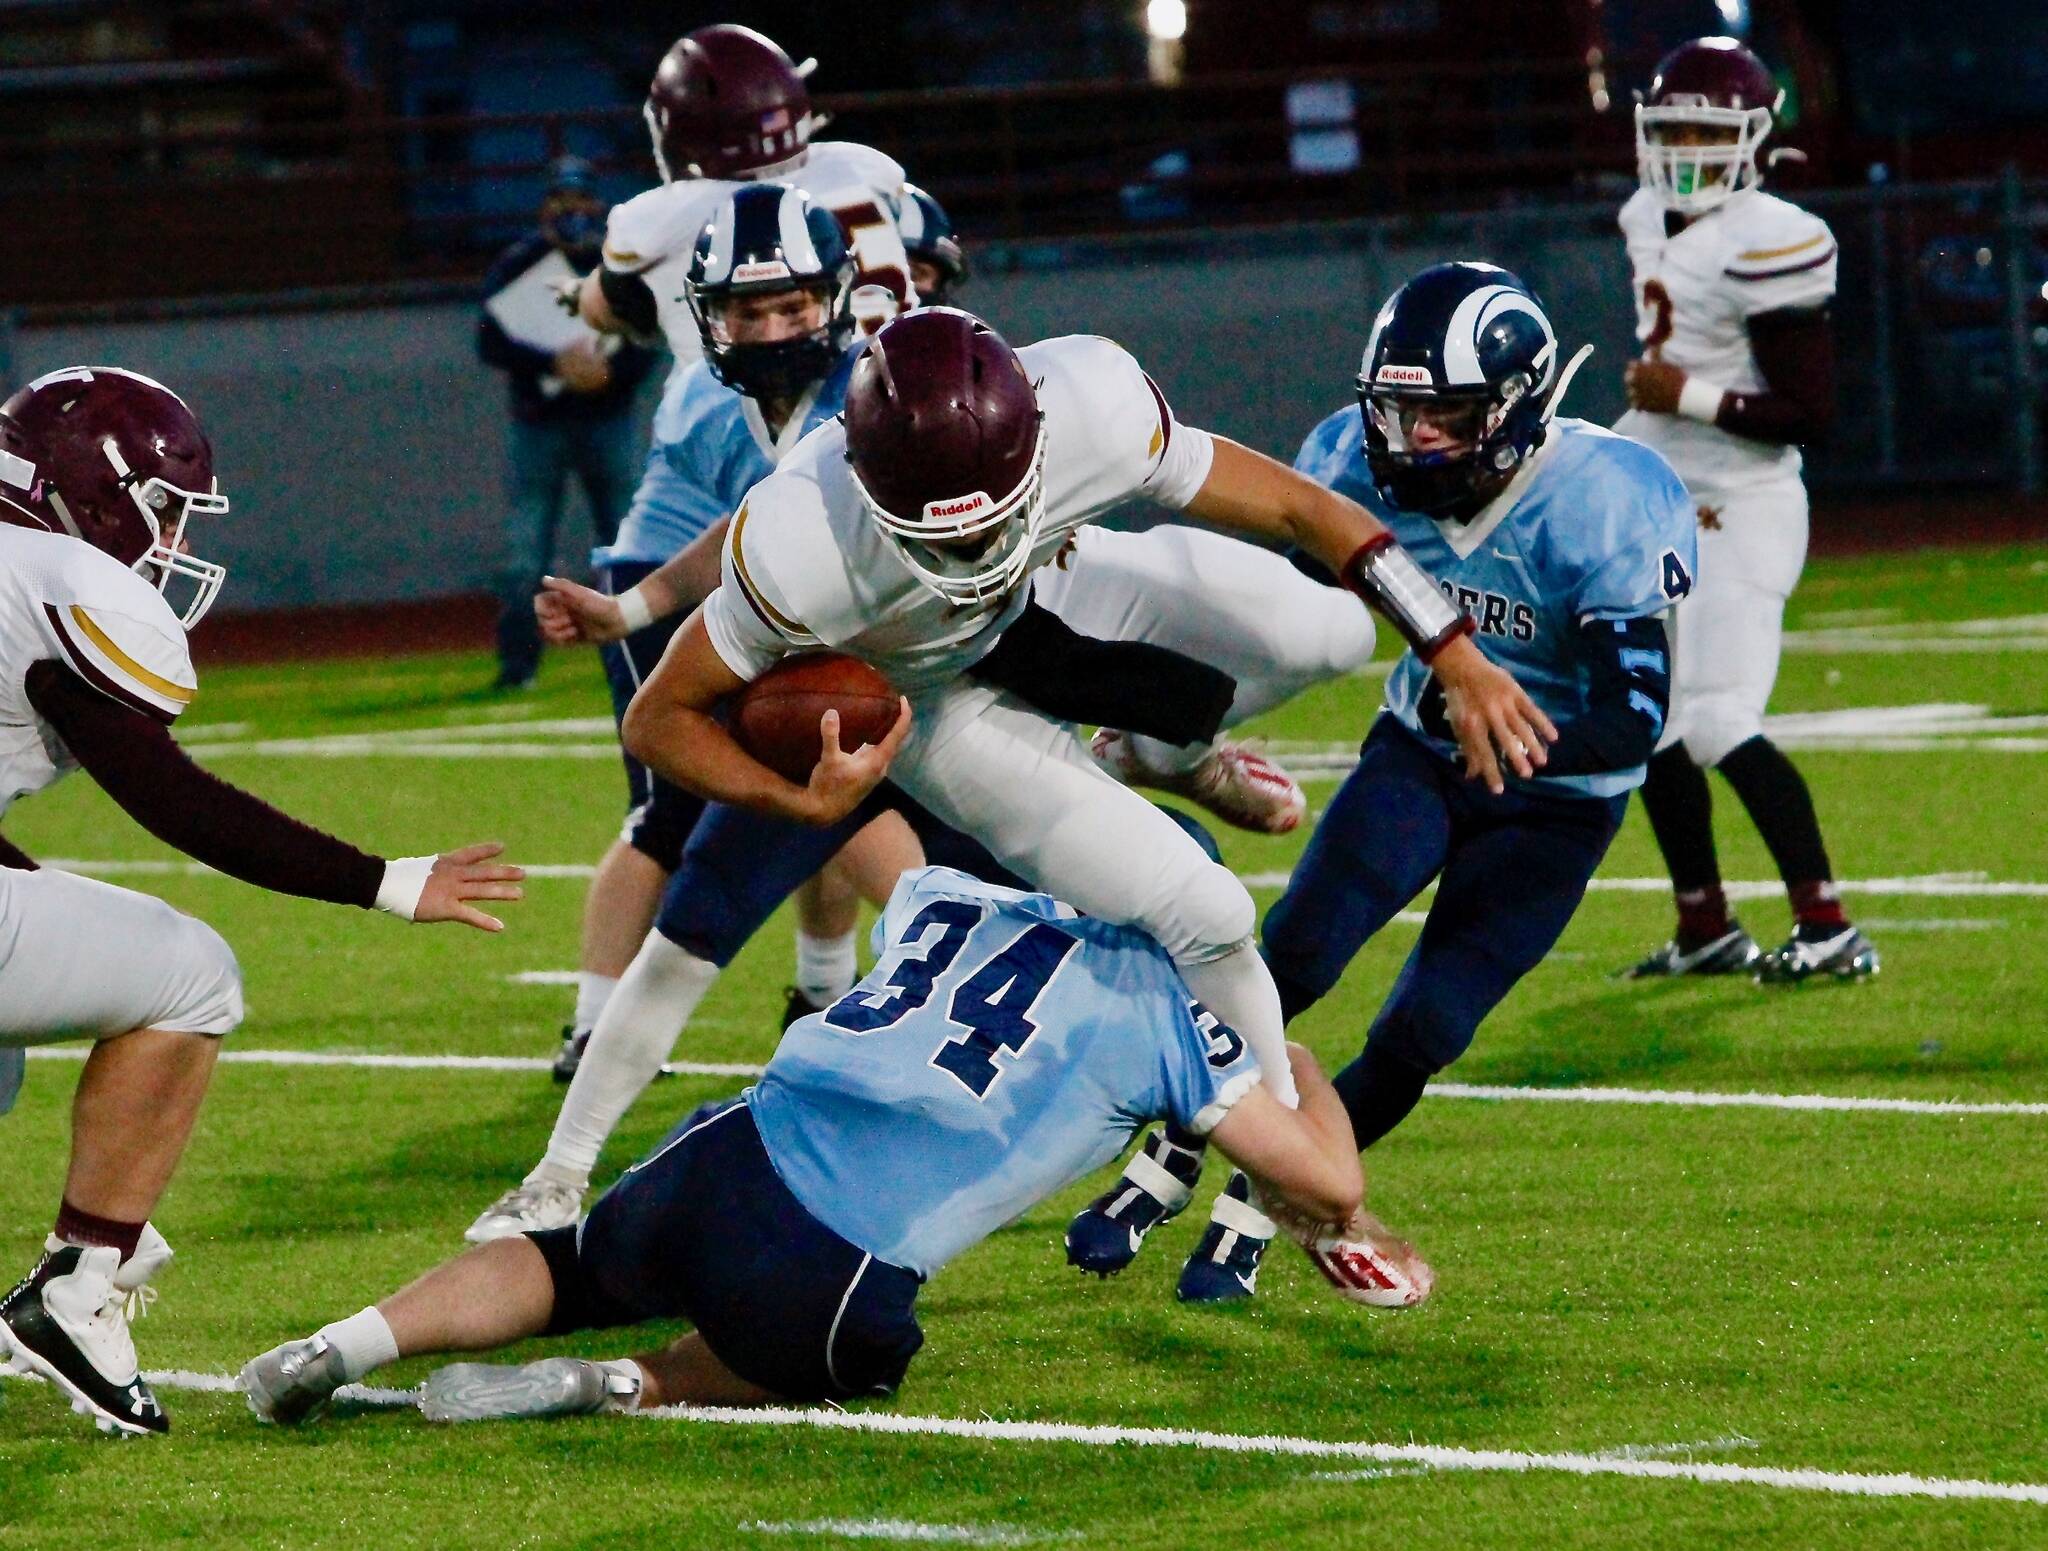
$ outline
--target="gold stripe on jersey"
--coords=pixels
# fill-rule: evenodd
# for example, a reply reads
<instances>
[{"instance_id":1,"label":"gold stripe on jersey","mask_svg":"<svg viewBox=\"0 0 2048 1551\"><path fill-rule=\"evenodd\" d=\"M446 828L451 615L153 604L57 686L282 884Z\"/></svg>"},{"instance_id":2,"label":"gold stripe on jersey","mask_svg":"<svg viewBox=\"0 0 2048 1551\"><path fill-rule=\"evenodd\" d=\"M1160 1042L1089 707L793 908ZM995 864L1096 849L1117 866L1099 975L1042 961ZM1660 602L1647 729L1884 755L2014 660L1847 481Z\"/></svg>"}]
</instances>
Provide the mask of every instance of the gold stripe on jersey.
<instances>
[{"instance_id":1,"label":"gold stripe on jersey","mask_svg":"<svg viewBox=\"0 0 2048 1551\"><path fill-rule=\"evenodd\" d=\"M74 604L68 609L71 617L97 649L105 655L117 668L154 693L181 706L190 704L196 693L196 688L180 685L149 670L124 651L115 640L95 623L82 605Z\"/></svg>"},{"instance_id":2,"label":"gold stripe on jersey","mask_svg":"<svg viewBox=\"0 0 2048 1551\"><path fill-rule=\"evenodd\" d=\"M742 594L759 615L773 628L787 636L808 638L810 634L800 622L791 619L767 601L748 571L742 548L743 531L750 509L743 503L734 517L729 541L731 548L735 576L741 586Z\"/></svg>"},{"instance_id":3,"label":"gold stripe on jersey","mask_svg":"<svg viewBox=\"0 0 2048 1551\"><path fill-rule=\"evenodd\" d=\"M1163 430L1155 426L1152 432L1148 449L1148 459L1156 460L1163 448L1165 440Z\"/></svg>"},{"instance_id":4,"label":"gold stripe on jersey","mask_svg":"<svg viewBox=\"0 0 2048 1551\"><path fill-rule=\"evenodd\" d=\"M1735 262L1761 262L1789 256L1806 251L1827 241L1829 235L1825 231L1797 244L1773 249L1745 251L1737 255Z\"/></svg>"}]
</instances>

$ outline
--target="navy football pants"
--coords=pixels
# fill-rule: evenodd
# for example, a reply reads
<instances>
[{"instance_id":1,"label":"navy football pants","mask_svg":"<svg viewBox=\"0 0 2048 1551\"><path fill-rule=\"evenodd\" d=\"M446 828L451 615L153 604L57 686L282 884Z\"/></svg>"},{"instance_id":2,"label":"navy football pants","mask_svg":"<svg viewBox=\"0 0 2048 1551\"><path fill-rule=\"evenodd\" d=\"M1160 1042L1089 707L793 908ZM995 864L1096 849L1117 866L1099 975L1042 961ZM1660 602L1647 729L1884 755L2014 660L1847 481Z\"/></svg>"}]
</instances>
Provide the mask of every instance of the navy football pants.
<instances>
[{"instance_id":1,"label":"navy football pants","mask_svg":"<svg viewBox=\"0 0 2048 1551\"><path fill-rule=\"evenodd\" d=\"M1555 798L1514 791L1495 796L1431 750L1390 715L1382 715L1366 738L1359 763L1324 813L1285 892L1264 920L1264 948L1289 1020L1329 992L1361 946L1437 877L1438 888L1418 941L1367 1035L1367 1045L1424 1072L1439 1072L1465 1052L1482 1020L1557 942L1619 826L1627 798Z\"/></svg>"}]
</instances>

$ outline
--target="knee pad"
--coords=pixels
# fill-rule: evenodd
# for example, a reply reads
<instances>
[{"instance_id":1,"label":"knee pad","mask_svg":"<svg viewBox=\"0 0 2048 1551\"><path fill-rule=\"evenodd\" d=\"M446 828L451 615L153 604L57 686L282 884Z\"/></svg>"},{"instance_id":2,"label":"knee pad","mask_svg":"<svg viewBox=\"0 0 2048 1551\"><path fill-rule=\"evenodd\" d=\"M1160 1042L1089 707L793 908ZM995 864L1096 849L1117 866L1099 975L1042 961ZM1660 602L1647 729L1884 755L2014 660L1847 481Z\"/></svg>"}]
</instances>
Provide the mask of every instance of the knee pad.
<instances>
[{"instance_id":1,"label":"knee pad","mask_svg":"<svg viewBox=\"0 0 2048 1551\"><path fill-rule=\"evenodd\" d=\"M1332 611L1326 642L1327 677L1352 673L1372 658L1376 640L1375 622L1371 613L1347 593L1344 597L1345 608Z\"/></svg>"},{"instance_id":2,"label":"knee pad","mask_svg":"<svg viewBox=\"0 0 2048 1551\"><path fill-rule=\"evenodd\" d=\"M1761 709L1742 705L1716 696L1695 701L1687 710L1682 743L1694 763L1702 768L1711 768L1740 745L1760 735L1763 731Z\"/></svg>"},{"instance_id":3,"label":"knee pad","mask_svg":"<svg viewBox=\"0 0 2048 1551\"><path fill-rule=\"evenodd\" d=\"M223 937L211 927L195 919L180 916L177 936L168 947L175 969L164 1007L145 1026L221 1038L238 1028L244 1017L243 983L237 958Z\"/></svg>"},{"instance_id":4,"label":"knee pad","mask_svg":"<svg viewBox=\"0 0 2048 1551\"><path fill-rule=\"evenodd\" d=\"M1193 870L1162 921L1145 923L1178 962L1198 963L1222 957L1248 943L1256 925L1256 905L1240 880L1224 866L1206 861L1199 869Z\"/></svg>"},{"instance_id":5,"label":"knee pad","mask_svg":"<svg viewBox=\"0 0 2048 1551\"><path fill-rule=\"evenodd\" d=\"M666 872L673 873L679 866L684 847L696 816L677 813L674 804L664 801L659 787L652 796L629 812L620 837L626 844L652 861Z\"/></svg>"}]
</instances>

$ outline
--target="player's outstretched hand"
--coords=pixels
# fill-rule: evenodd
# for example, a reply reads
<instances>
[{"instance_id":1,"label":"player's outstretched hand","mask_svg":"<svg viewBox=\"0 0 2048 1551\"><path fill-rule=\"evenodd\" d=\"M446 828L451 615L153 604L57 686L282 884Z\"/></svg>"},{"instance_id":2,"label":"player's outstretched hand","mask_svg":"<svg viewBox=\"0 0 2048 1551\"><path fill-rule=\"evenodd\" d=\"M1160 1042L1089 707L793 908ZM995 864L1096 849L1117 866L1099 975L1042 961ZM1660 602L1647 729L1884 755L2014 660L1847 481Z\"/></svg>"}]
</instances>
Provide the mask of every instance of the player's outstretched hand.
<instances>
[{"instance_id":1,"label":"player's outstretched hand","mask_svg":"<svg viewBox=\"0 0 2048 1551\"><path fill-rule=\"evenodd\" d=\"M467 903L474 900L517 901L523 897L523 868L494 861L505 849L501 842L483 842L437 855L413 916L415 923L456 921L490 932L503 931L503 922Z\"/></svg>"},{"instance_id":2,"label":"player's outstretched hand","mask_svg":"<svg viewBox=\"0 0 2048 1551\"><path fill-rule=\"evenodd\" d=\"M1458 639L1446 647L1431 665L1444 689L1446 716L1464 756L1467 778L1482 780L1496 795L1504 791L1503 761L1519 778L1528 779L1547 761L1547 743L1556 741L1557 729L1508 672L1491 662L1469 639Z\"/></svg>"},{"instance_id":3,"label":"player's outstretched hand","mask_svg":"<svg viewBox=\"0 0 2048 1551\"><path fill-rule=\"evenodd\" d=\"M812 824L827 825L850 813L882 780L913 724L908 699L899 696L899 716L880 744L864 744L851 751L842 750L839 743L840 719L837 710L824 711L820 723L822 755L811 774L808 786L809 799L807 816Z\"/></svg>"},{"instance_id":4,"label":"player's outstretched hand","mask_svg":"<svg viewBox=\"0 0 2048 1551\"><path fill-rule=\"evenodd\" d=\"M1627 399L1633 408L1654 413L1675 414L1687 375L1682 369L1649 355L1628 364L1624 371L1624 386Z\"/></svg>"},{"instance_id":5,"label":"player's outstretched hand","mask_svg":"<svg viewBox=\"0 0 2048 1551\"><path fill-rule=\"evenodd\" d=\"M629 633L616 598L564 578L549 575L542 577L542 590L534 597L534 609L544 640L553 645L608 642L622 639Z\"/></svg>"}]
</instances>

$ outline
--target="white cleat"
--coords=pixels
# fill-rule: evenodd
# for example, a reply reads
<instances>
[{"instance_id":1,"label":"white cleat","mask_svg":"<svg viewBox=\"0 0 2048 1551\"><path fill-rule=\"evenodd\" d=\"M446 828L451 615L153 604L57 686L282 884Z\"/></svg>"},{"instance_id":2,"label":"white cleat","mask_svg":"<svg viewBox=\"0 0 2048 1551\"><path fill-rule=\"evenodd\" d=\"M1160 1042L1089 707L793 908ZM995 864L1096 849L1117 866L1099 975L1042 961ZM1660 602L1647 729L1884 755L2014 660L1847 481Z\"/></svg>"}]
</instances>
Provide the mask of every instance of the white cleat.
<instances>
[{"instance_id":1,"label":"white cleat","mask_svg":"<svg viewBox=\"0 0 2048 1551\"><path fill-rule=\"evenodd\" d=\"M1128 734L1103 728L1091 742L1091 753L1098 763L1125 785L1163 791L1186 798L1227 823L1250 832L1278 835L1297 829L1306 813L1306 798L1299 784L1276 762L1242 743L1221 740L1198 765L1184 772L1161 771L1142 762Z\"/></svg>"},{"instance_id":2,"label":"white cleat","mask_svg":"<svg viewBox=\"0 0 2048 1551\"><path fill-rule=\"evenodd\" d=\"M40 1264L0 1304L1 1347L8 1370L49 1380L64 1394L75 1412L92 1420L100 1431L121 1436L168 1433L169 1422L146 1380L141 1376L125 1309L131 1290L116 1285L122 1257L113 1247L80 1248L52 1239Z\"/></svg>"},{"instance_id":3,"label":"white cleat","mask_svg":"<svg viewBox=\"0 0 2048 1551\"><path fill-rule=\"evenodd\" d=\"M238 1381L252 1413L262 1422L284 1426L298 1425L324 1408L347 1379L340 1354L324 1336L316 1335L278 1346L245 1364Z\"/></svg>"},{"instance_id":4,"label":"white cleat","mask_svg":"<svg viewBox=\"0 0 2048 1551\"><path fill-rule=\"evenodd\" d=\"M583 1216L583 1191L556 1182L528 1180L506 1192L477 1218L465 1232L467 1242L481 1244L532 1232L574 1226Z\"/></svg>"},{"instance_id":5,"label":"white cleat","mask_svg":"<svg viewBox=\"0 0 2048 1551\"><path fill-rule=\"evenodd\" d=\"M1336 1233L1324 1232L1302 1241L1305 1251L1321 1273L1346 1300L1381 1308L1403 1308L1418 1305L1429 1297L1434 1288L1434 1272L1411 1244L1395 1237L1374 1216L1361 1210Z\"/></svg>"},{"instance_id":6,"label":"white cleat","mask_svg":"<svg viewBox=\"0 0 2048 1551\"><path fill-rule=\"evenodd\" d=\"M634 1408L643 1382L637 1365L628 1360L606 1362L572 1358L550 1358L522 1365L453 1364L431 1374L422 1389L421 1412L428 1420L445 1423L546 1418Z\"/></svg>"}]
</instances>

